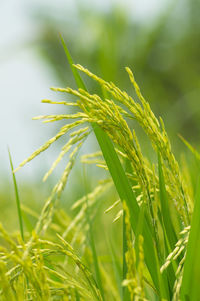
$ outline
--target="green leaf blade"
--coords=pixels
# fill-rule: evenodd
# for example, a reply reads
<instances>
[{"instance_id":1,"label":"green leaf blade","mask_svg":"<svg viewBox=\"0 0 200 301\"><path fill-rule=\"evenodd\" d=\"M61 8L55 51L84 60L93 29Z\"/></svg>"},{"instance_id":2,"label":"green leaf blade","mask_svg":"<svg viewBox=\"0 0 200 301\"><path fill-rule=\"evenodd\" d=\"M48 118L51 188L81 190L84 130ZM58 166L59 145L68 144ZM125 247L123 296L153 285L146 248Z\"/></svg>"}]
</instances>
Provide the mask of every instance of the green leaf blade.
<instances>
[{"instance_id":1,"label":"green leaf blade","mask_svg":"<svg viewBox=\"0 0 200 301\"><path fill-rule=\"evenodd\" d=\"M17 207L18 216L20 229L21 236L24 241L24 233L23 224L22 213L21 208L19 195L17 183L15 175L13 171L14 171L12 159L11 154L9 148L8 149L9 159L12 173L14 188L16 201Z\"/></svg>"},{"instance_id":2,"label":"green leaf blade","mask_svg":"<svg viewBox=\"0 0 200 301\"><path fill-rule=\"evenodd\" d=\"M200 293L200 287L199 283L200 275L200 185L199 183L195 199L195 204L192 219L191 227L187 249L186 257L184 267L183 277L181 291L181 300L187 300L194 301L199 299Z\"/></svg>"},{"instance_id":3,"label":"green leaf blade","mask_svg":"<svg viewBox=\"0 0 200 301\"><path fill-rule=\"evenodd\" d=\"M137 227L139 216L140 210L135 196L132 190L131 186L122 166L120 161L117 155L112 142L106 133L96 124L92 124L93 129L107 165L117 191L121 200L121 201L125 201L127 205L130 212L131 225L134 233L137 231ZM146 263L148 267L151 276L156 289L159 293L160 289L159 290L160 286L165 287L162 297L166 298L168 297L168 293L165 285L161 284L163 280L161 275L159 275L159 268L157 265L156 253L151 231L149 227L149 223L144 219L143 231L142 231L144 239L144 250ZM81 79L79 74L77 70L73 67L73 61L65 43L63 39L61 39L64 49L76 81L78 88L86 89L85 85Z\"/></svg>"}]
</instances>

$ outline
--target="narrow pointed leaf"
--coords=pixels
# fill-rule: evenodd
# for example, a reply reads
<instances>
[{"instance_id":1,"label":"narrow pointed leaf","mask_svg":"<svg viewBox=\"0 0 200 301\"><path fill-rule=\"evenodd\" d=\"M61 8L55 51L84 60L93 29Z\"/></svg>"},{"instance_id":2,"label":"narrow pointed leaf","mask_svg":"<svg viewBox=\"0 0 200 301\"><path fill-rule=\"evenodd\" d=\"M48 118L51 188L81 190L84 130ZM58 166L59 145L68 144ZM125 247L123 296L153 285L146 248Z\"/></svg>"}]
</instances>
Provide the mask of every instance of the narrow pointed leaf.
<instances>
[{"instance_id":1,"label":"narrow pointed leaf","mask_svg":"<svg viewBox=\"0 0 200 301\"><path fill-rule=\"evenodd\" d=\"M120 161L115 151L114 146L112 142L106 133L96 124L92 124L93 129L102 152L115 186L121 200L126 202L130 212L131 225L134 232L136 232L139 215L140 210L135 196L132 190L131 186L122 166ZM155 252L154 243L152 239L151 232L147 223L144 219L143 231L144 241L144 250L146 263L147 265L153 281L156 288L159 292L159 279ZM80 76L78 72L73 65L73 61L65 43L62 38L62 43L63 43L66 54L77 84L78 88L82 88L86 89L84 84L82 80L80 80Z\"/></svg>"},{"instance_id":2,"label":"narrow pointed leaf","mask_svg":"<svg viewBox=\"0 0 200 301\"><path fill-rule=\"evenodd\" d=\"M16 201L17 207L18 217L20 229L21 236L24 241L24 237L23 222L21 209L20 200L19 196L17 183L15 175L13 171L14 171L12 159L11 154L9 149L8 148L9 159L12 172L13 181L15 194Z\"/></svg>"},{"instance_id":3,"label":"narrow pointed leaf","mask_svg":"<svg viewBox=\"0 0 200 301\"><path fill-rule=\"evenodd\" d=\"M197 186L197 191L195 199L195 203L194 210L192 218L191 227L188 244L187 248L187 252L184 266L184 270L181 291L181 300L186 300L195 301L199 299L200 293L200 287L199 283L200 275L200 179Z\"/></svg>"},{"instance_id":4,"label":"narrow pointed leaf","mask_svg":"<svg viewBox=\"0 0 200 301\"><path fill-rule=\"evenodd\" d=\"M194 155L199 161L200 159L200 153L186 140L180 135L179 136L182 141L187 147Z\"/></svg>"}]
</instances>

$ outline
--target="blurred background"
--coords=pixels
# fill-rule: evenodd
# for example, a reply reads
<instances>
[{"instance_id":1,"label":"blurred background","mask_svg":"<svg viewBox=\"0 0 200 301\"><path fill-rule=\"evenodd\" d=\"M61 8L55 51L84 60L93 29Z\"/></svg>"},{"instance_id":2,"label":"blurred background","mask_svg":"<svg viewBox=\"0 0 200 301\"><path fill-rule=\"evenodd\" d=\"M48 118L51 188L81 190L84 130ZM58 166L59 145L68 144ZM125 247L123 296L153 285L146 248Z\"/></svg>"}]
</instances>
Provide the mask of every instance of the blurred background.
<instances>
[{"instance_id":1,"label":"blurred background","mask_svg":"<svg viewBox=\"0 0 200 301\"><path fill-rule=\"evenodd\" d=\"M0 122L0 160L1 164L0 175L1 216L6 215L11 216L11 208L15 208L14 197L7 149L9 145L15 167L56 132L55 125L44 125L39 122L30 120L33 116L51 113L58 113L62 108L39 103L41 99L46 98L59 101L62 97L50 91L49 86L75 86L58 34L62 34L73 56L75 62L81 64L106 79L113 81L121 88L126 90L130 93L134 93L127 77L124 67L129 66L134 72L137 81L145 97L149 102L156 116L162 116L171 139L174 152L178 155L185 148L176 134L181 134L195 146L199 146L200 126L200 55L200 0L162 0L142 0L138 1L124 0L106 0L102 1L92 0L58 0L54 1L42 0L0 0L0 26L1 30L0 49L0 97L1 101ZM52 178L44 185L41 181L45 171L49 168L52 160L59 151L59 144L23 168L17 175L22 201L40 210L44 199L49 193L56 179ZM69 203L83 194L82 185L77 190L77 182L82 183L82 172L77 166L72 176L75 180L71 180L70 191L67 195ZM88 88L92 93L96 88L93 82L86 79ZM8 218L7 224L11 229L16 221ZM92 139L89 143L91 147L88 151L96 147L95 143ZM91 188L96 180L90 181ZM91 168L90 175L96 173Z\"/></svg>"}]
</instances>

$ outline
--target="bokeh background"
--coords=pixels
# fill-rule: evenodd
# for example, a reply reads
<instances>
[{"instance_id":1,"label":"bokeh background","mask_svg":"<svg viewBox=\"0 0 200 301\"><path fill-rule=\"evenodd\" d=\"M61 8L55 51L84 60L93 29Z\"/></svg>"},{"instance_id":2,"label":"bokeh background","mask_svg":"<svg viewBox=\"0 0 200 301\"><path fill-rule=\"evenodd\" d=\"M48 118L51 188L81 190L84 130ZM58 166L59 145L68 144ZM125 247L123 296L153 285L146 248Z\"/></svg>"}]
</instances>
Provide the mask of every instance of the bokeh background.
<instances>
[{"instance_id":1,"label":"bokeh background","mask_svg":"<svg viewBox=\"0 0 200 301\"><path fill-rule=\"evenodd\" d=\"M40 99L47 98L60 101L61 97L50 91L49 86L75 86L58 34L62 34L76 62L82 64L107 80L113 81L121 88L126 90L130 93L134 93L123 67L128 66L132 69L145 97L149 102L156 115L163 118L172 143L173 149L177 156L184 151L184 147L177 134L181 134L198 148L200 133L200 61L199 57L200 49L200 0L165 0L161 1L155 0L126 1L68 0L44 1L34 0L0 0L0 26L1 30L0 49L0 97L1 101L0 122L0 167L0 217L7 216L6 225L11 229L16 225L13 187L8 157L7 145L10 149L15 167L25 158L56 132L55 125L44 125L37 121L31 121L32 116L60 112L61 108L53 107L40 103ZM17 175L21 198L23 202L39 210L59 175L60 170L45 184L41 182L44 173L59 150L59 144L23 168ZM82 183L82 172L78 164L72 175L71 181L63 200L63 204L69 204L75 199L83 194ZM150 150L138 128L138 133L147 156L151 156ZM91 188L95 180L96 171L91 168L88 177ZM95 142L91 139L84 150L90 152L96 147ZM92 82L86 79L90 92L94 91L97 87Z\"/></svg>"}]
</instances>

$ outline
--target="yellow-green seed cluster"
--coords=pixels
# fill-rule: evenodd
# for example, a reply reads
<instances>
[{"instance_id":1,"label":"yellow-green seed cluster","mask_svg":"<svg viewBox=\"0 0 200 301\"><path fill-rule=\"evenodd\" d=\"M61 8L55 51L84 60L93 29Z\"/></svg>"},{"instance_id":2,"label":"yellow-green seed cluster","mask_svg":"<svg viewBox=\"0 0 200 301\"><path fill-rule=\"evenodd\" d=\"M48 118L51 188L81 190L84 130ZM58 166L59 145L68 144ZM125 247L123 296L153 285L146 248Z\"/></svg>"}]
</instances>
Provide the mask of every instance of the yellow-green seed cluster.
<instances>
[{"instance_id":1,"label":"yellow-green seed cluster","mask_svg":"<svg viewBox=\"0 0 200 301\"><path fill-rule=\"evenodd\" d=\"M100 181L93 191L88 193L73 204L72 209L77 212L72 219L62 211L57 209L57 204L66 185L70 173L77 159L78 154L83 144L93 129L97 125L107 134L112 141L116 152L123 167L127 162L130 168L125 169L125 174L135 195L139 210L145 215L141 218L147 218L149 228L152 229L153 245L157 253L157 259L159 263L158 272L161 278L170 264L177 265L175 273L176 278L173 288L173 300L178 300L181 285L183 269L190 227L193 204L192 195L186 185L178 164L173 154L168 136L161 118L157 119L143 96L131 70L126 68L131 82L134 87L138 100L135 100L124 91L120 90L114 83L105 81L79 65L73 66L83 72L98 83L105 92L106 97L90 93L82 89L75 90L70 88L52 88L53 91L65 93L76 97L76 101L72 102L63 101L57 102L45 99L43 103L56 104L76 107L76 113L47 115L35 117L36 120L41 119L45 123L63 120L67 123L59 129L57 134L46 142L28 158L20 164L16 171L48 148L59 139L68 134L67 140L56 159L43 179L45 182L62 160L68 153L68 161L60 178L47 199L39 216L24 205L22 209L38 219L32 235L26 235L25 243L18 238L11 238L1 225L0 234L7 247L0 247L0 296L5 300L103 300L102 295L91 273L76 253L73 247L78 241L82 254L87 251L87 237L90 226L88 222L87 212L89 207L92 220L96 213L98 198L114 185L110 176L105 180ZM146 293L146 287L152 287L157 294L145 261L144 242L144 237L141 230L137 235L133 234L130 221L131 215L126 204L121 205L120 200L115 199L113 204L107 206L105 213L111 213L117 207L118 211L112 219L116 222L123 216L126 229L125 233L127 248L125 256L127 267L127 273L121 284L128 288L131 300L148 300ZM176 223L177 215L180 219L177 234L178 240L172 250L166 237L161 214L161 210L159 178L156 165L148 161L143 155L136 132L129 127L128 119L136 120L148 137L155 151L159 155L170 209ZM108 167L102 153L99 151L92 154L83 155L80 161L84 164L93 164L108 171ZM104 281L104 289L108 281L115 298L119 297L101 261L100 265ZM48 228L55 232L59 233L55 241L44 239ZM168 254L158 248L159 243L167 246ZM51 222L54 215L60 220L57 224Z\"/></svg>"}]
</instances>

